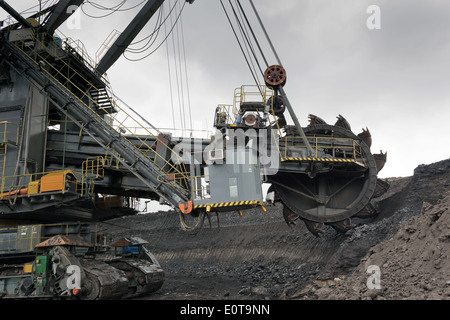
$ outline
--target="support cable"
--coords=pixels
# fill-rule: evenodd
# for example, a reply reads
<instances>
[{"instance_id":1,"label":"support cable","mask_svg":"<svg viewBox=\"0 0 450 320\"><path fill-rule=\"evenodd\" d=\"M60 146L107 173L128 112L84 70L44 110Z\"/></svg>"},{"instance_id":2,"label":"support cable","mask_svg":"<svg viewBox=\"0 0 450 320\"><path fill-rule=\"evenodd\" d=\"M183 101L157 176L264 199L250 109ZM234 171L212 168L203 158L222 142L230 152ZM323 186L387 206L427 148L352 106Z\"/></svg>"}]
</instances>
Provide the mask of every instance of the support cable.
<instances>
[{"instance_id":1,"label":"support cable","mask_svg":"<svg viewBox=\"0 0 450 320\"><path fill-rule=\"evenodd\" d=\"M127 60L132 61L139 61L143 60L147 58L157 51L164 43L167 39L172 33L181 15L182 11L184 8L186 2L185 2L182 7L180 12L177 17L169 32L166 36L157 47L145 56L137 59L133 59L127 58Z\"/></svg>"},{"instance_id":2,"label":"support cable","mask_svg":"<svg viewBox=\"0 0 450 320\"><path fill-rule=\"evenodd\" d=\"M258 82L256 77L254 74L250 64L246 55L245 56L245 51L244 51L238 36L233 25L226 9L224 5L222 0L220 0L221 4L226 16L229 23L231 27L239 46L243 54L251 73L254 80L257 85L258 85Z\"/></svg>"},{"instance_id":3,"label":"support cable","mask_svg":"<svg viewBox=\"0 0 450 320\"><path fill-rule=\"evenodd\" d=\"M264 61L266 68L269 66L268 62L265 56L257 38L250 23L244 10L240 2L240 0L237 0L237 2L246 22L247 26L248 26L250 31L262 57Z\"/></svg>"},{"instance_id":4,"label":"support cable","mask_svg":"<svg viewBox=\"0 0 450 320\"><path fill-rule=\"evenodd\" d=\"M185 44L183 26L182 22L182 18L180 16L180 23L181 35L183 52L183 56L185 71L186 88L187 96L188 109L189 113L190 129L192 130L193 128L192 115L190 100L189 84L188 77L187 61L186 56Z\"/></svg>"},{"instance_id":5,"label":"support cable","mask_svg":"<svg viewBox=\"0 0 450 320\"><path fill-rule=\"evenodd\" d=\"M169 87L170 93L170 97L172 114L173 128L176 128L175 118L174 103L173 98L172 81L170 63L169 46L169 42L166 42L166 51L168 66ZM166 38L167 36L167 27L165 23L164 25L165 32Z\"/></svg>"},{"instance_id":6,"label":"support cable","mask_svg":"<svg viewBox=\"0 0 450 320\"><path fill-rule=\"evenodd\" d=\"M262 68L254 48L254 46L251 40L248 29L252 32L253 32L247 18L245 13L241 5L239 0L235 0L236 5L239 9L238 11L241 23L240 24L242 30L245 37L246 42L247 42L252 54L255 61L258 67L260 73L261 73L262 76L264 73L265 68ZM257 45L259 46L258 42Z\"/></svg>"},{"instance_id":7,"label":"support cable","mask_svg":"<svg viewBox=\"0 0 450 320\"><path fill-rule=\"evenodd\" d=\"M278 89L283 98L284 103L287 108L292 119L298 132L304 143L307 149L309 156L313 156L314 152L302 128L286 94L282 85ZM276 51L260 17L254 5L252 0L249 0L255 14L265 35L268 42L277 61L280 66L282 66L281 61Z\"/></svg>"},{"instance_id":8,"label":"support cable","mask_svg":"<svg viewBox=\"0 0 450 320\"><path fill-rule=\"evenodd\" d=\"M261 27L271 48L274 55L279 65L282 66L281 60L280 59L273 45L261 19L254 5L252 0L249 0L250 3Z\"/></svg>"},{"instance_id":9,"label":"support cable","mask_svg":"<svg viewBox=\"0 0 450 320\"><path fill-rule=\"evenodd\" d=\"M255 54L250 41L249 40L247 36L245 28L243 27L239 17L231 2L231 0L229 0L230 5L231 7L241 34L241 36L244 41L244 45L248 54L252 69L255 74L257 74L257 72L252 60L251 55L252 52L253 56L253 57L260 69L261 74L263 74L263 72L260 67L259 64L258 60ZM259 80L257 83L258 87L260 86Z\"/></svg>"},{"instance_id":10,"label":"support cable","mask_svg":"<svg viewBox=\"0 0 450 320\"><path fill-rule=\"evenodd\" d=\"M174 4L165 18L159 23L158 27L155 27L155 29L151 34L140 40L134 42L130 44L130 46L135 45L142 42L147 40L149 38L154 37L152 36L156 33L159 33L160 28L165 24L167 20L170 16L175 8L175 4ZM157 22L156 24L158 24ZM167 36L167 33L166 34Z\"/></svg>"},{"instance_id":11,"label":"support cable","mask_svg":"<svg viewBox=\"0 0 450 320\"><path fill-rule=\"evenodd\" d=\"M175 37L174 33L171 33L173 49L174 60L175 68L174 66L175 71L175 75L177 88L178 96L178 105L180 117L182 131L182 135L184 135L185 125L183 108L182 107L182 103L180 91L180 82L178 74L179 69L178 68L178 63L181 62L177 60L177 46L175 42ZM178 35L178 29L177 27L176 32Z\"/></svg>"},{"instance_id":12,"label":"support cable","mask_svg":"<svg viewBox=\"0 0 450 320\"><path fill-rule=\"evenodd\" d=\"M160 28L162 24L161 20L162 16L162 10L160 10L158 16L153 32L148 36L143 39L129 45L125 51L128 52L132 53L136 53L136 54L145 52L149 48L154 44L159 34ZM142 42L144 41L147 40L147 42L142 46L138 48L132 48L131 46Z\"/></svg>"}]
</instances>

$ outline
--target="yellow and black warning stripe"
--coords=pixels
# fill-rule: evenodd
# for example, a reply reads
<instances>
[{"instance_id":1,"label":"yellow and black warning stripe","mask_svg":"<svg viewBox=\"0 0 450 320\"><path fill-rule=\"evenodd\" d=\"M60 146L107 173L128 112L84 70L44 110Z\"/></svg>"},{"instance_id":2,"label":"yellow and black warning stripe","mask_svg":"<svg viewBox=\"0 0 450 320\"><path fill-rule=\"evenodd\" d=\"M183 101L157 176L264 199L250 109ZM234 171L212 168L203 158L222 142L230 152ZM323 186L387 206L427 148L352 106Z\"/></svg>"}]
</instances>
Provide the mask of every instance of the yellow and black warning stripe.
<instances>
[{"instance_id":1,"label":"yellow and black warning stripe","mask_svg":"<svg viewBox=\"0 0 450 320\"><path fill-rule=\"evenodd\" d=\"M353 163L357 161L354 159L334 158L329 158L309 157L287 157L285 158L281 158L281 160L282 162L287 161L309 161L328 162L338 162Z\"/></svg>"},{"instance_id":2,"label":"yellow and black warning stripe","mask_svg":"<svg viewBox=\"0 0 450 320\"><path fill-rule=\"evenodd\" d=\"M194 209L206 208L208 207L213 208L230 207L235 206L254 205L263 205L263 202L256 200L247 200L249 201L245 201L225 202L209 204L206 204L194 205Z\"/></svg>"}]
</instances>

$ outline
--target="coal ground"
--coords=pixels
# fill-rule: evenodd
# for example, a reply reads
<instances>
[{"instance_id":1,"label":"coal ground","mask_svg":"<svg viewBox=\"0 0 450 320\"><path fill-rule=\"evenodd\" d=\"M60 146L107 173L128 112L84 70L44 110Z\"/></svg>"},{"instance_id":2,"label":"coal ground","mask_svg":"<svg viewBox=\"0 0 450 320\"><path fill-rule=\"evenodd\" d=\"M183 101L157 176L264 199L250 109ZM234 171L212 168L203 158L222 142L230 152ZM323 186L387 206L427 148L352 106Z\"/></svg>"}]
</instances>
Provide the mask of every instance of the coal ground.
<instances>
[{"instance_id":1,"label":"coal ground","mask_svg":"<svg viewBox=\"0 0 450 320\"><path fill-rule=\"evenodd\" d=\"M220 214L220 228L216 216L211 217L211 228L206 220L202 231L192 236L180 229L178 217L174 212L158 212L118 218L101 224L102 228L112 235L113 240L128 236L138 236L150 242L146 246L157 258L165 272L166 281L159 291L139 299L164 300L271 300L296 299L342 300L353 299L426 299L450 300L450 270L449 266L450 228L447 217L450 198L450 158L433 164L417 166L412 177L391 178L385 179L391 186L388 192L373 201L380 211L377 217L363 220L353 219L354 228L343 235L326 226L322 235L317 237L309 233L302 222L290 228L283 220L281 205L267 206L267 213L258 208L244 211L242 218L235 212ZM372 264L379 265L381 278L381 289L368 288L367 280L370 276L368 266ZM418 257L428 247L428 252L418 264Z\"/></svg>"}]
</instances>

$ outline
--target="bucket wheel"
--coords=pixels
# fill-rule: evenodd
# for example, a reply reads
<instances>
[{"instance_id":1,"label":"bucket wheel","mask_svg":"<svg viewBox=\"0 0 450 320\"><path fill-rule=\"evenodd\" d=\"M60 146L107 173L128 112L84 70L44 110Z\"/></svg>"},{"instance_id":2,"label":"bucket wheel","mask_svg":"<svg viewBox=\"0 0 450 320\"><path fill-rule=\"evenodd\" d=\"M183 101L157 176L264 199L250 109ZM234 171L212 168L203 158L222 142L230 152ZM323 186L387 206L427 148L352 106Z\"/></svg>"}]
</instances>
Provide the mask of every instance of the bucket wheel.
<instances>
[{"instance_id":1,"label":"bucket wheel","mask_svg":"<svg viewBox=\"0 0 450 320\"><path fill-rule=\"evenodd\" d=\"M346 163L332 162L310 162L310 172L295 173L289 172L280 172L271 179L272 185L277 198L283 203L283 214L286 221L289 225L300 219L304 221L308 230L315 235L319 235L324 225L329 225L339 232L345 232L351 228L351 218L357 216L373 216L374 210L370 203L377 187L377 163L368 146L364 141L349 130L349 126L330 125L317 121L303 129L306 136L314 136L352 139L361 147L359 162Z\"/></svg>"}]
</instances>

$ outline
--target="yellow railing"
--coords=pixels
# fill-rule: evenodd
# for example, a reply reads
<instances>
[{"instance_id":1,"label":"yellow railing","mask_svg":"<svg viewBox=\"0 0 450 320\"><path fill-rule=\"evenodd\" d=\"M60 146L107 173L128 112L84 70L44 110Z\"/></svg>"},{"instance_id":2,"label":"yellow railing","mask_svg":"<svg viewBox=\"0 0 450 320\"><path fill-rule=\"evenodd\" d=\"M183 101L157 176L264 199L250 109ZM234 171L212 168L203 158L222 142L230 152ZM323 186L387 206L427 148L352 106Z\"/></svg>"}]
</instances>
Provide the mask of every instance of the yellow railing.
<instances>
[{"instance_id":1,"label":"yellow railing","mask_svg":"<svg viewBox=\"0 0 450 320\"><path fill-rule=\"evenodd\" d=\"M207 187L206 181L205 180L205 176L193 176L192 178L191 176L192 195L192 199L196 200L200 200L209 199L210 197L210 192Z\"/></svg>"},{"instance_id":2,"label":"yellow railing","mask_svg":"<svg viewBox=\"0 0 450 320\"><path fill-rule=\"evenodd\" d=\"M221 104L216 108L215 125L232 126L237 125L238 121L239 113L241 109L241 105L246 102L261 102L261 106L264 106L264 113L266 114L270 127L272 128L271 133L280 158L282 158L282 155L279 144L279 140L283 135L273 108L274 96L274 90L266 86L244 85L235 89L233 103L232 105Z\"/></svg>"},{"instance_id":3,"label":"yellow railing","mask_svg":"<svg viewBox=\"0 0 450 320\"><path fill-rule=\"evenodd\" d=\"M5 177L6 163L6 158L8 146L8 142L18 146L19 134L19 126L14 123L6 121L0 121L0 165L1 177ZM3 190L5 185L5 180L2 178L0 185L0 190Z\"/></svg>"},{"instance_id":4,"label":"yellow railing","mask_svg":"<svg viewBox=\"0 0 450 320\"><path fill-rule=\"evenodd\" d=\"M231 125L236 123L237 122L238 114L238 109L233 105L229 105L219 104L216 110L215 126L216 125Z\"/></svg>"},{"instance_id":5,"label":"yellow railing","mask_svg":"<svg viewBox=\"0 0 450 320\"><path fill-rule=\"evenodd\" d=\"M336 158L343 158L356 160L357 157L361 155L361 148L354 139L349 138L323 137L318 136L316 137L306 137L312 149L315 151L314 155L308 155L311 157L320 157L321 153L318 151L327 150L327 154ZM290 136L286 136L280 139L284 141L284 157L286 158L290 157L289 152L296 149L304 149L308 146L306 146L302 137Z\"/></svg>"},{"instance_id":6,"label":"yellow railing","mask_svg":"<svg viewBox=\"0 0 450 320\"><path fill-rule=\"evenodd\" d=\"M5 179L4 179L6 167L6 159L7 149L7 145L3 145L5 146L0 146L0 166L1 174L0 193L1 193L4 188L5 184Z\"/></svg>"},{"instance_id":7,"label":"yellow railing","mask_svg":"<svg viewBox=\"0 0 450 320\"><path fill-rule=\"evenodd\" d=\"M82 165L82 169L81 184L77 190L80 190L80 195L85 196L92 198L94 189L95 180L104 178L104 166L106 162L106 157L98 156L96 157L90 157L83 161Z\"/></svg>"},{"instance_id":8,"label":"yellow railing","mask_svg":"<svg viewBox=\"0 0 450 320\"><path fill-rule=\"evenodd\" d=\"M277 118L273 109L274 97L274 91L272 88L265 86L248 85L244 85L239 88L235 89L234 104L235 108L239 109L241 104L245 102L261 101L261 104L267 107L267 115L271 129L272 136L279 155L281 158L281 152L279 144L279 140L283 135L283 134L277 120Z\"/></svg>"},{"instance_id":9,"label":"yellow railing","mask_svg":"<svg viewBox=\"0 0 450 320\"><path fill-rule=\"evenodd\" d=\"M13 144L17 145L18 144L19 132L19 127L17 124L7 121L0 121L0 145L9 142L15 143Z\"/></svg>"},{"instance_id":10,"label":"yellow railing","mask_svg":"<svg viewBox=\"0 0 450 320\"><path fill-rule=\"evenodd\" d=\"M274 91L270 88L266 86L248 85L244 85L235 89L234 97L234 101L233 105L238 111L242 103L246 102L250 102L261 101L262 104L266 105L269 99L273 97Z\"/></svg>"},{"instance_id":11,"label":"yellow railing","mask_svg":"<svg viewBox=\"0 0 450 320\"><path fill-rule=\"evenodd\" d=\"M136 138L142 144L138 149L142 149L151 151L155 154L153 159L146 153L139 152L161 170L169 174L174 173L183 177L184 185L170 184L175 187L187 190L184 186L189 186L189 175L180 156L173 151L170 147L164 144L167 149L171 151L171 158L176 160L180 167L178 167L161 156L147 143L149 136L157 137L137 120L135 116L118 105L114 99L110 98L111 103L118 112L112 113L101 106L89 93L95 91L100 94L104 94L101 90L96 87L75 70L62 60L63 68L58 69L48 62L45 57L35 50L32 46L26 45L25 41L14 41L15 46L24 54L40 67L44 62L46 67L40 68L63 87L96 116L96 120L103 125L113 129L118 126L123 129L122 137L132 144L128 137ZM86 84L89 88L81 88L72 80L75 75ZM128 128L134 128L139 126L146 133L145 136L138 135ZM93 107L97 108L107 115L111 122L105 120ZM71 75L64 74L61 70L64 68L71 71ZM82 96L74 95L73 90L77 90ZM35 38L36 43L39 43L39 39ZM111 92L109 96L114 96ZM160 162L158 158L162 158ZM44 47L44 44L39 45ZM164 163L162 165L157 163Z\"/></svg>"}]
</instances>

